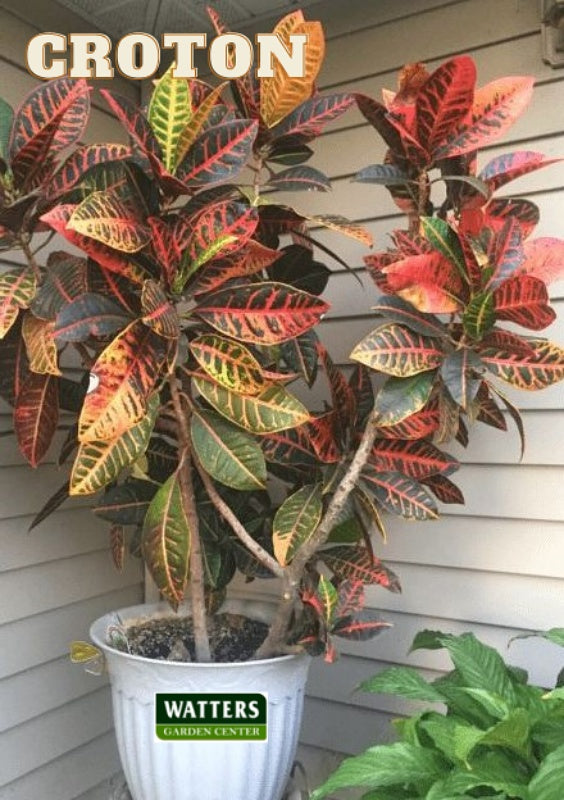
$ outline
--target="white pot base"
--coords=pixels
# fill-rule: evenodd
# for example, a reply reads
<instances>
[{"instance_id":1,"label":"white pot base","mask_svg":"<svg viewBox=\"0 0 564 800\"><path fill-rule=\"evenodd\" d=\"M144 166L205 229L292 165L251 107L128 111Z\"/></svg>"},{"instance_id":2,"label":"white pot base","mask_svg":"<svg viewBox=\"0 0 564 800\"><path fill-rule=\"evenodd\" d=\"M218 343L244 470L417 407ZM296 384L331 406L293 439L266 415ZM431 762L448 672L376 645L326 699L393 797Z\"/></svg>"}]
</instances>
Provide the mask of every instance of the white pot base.
<instances>
[{"instance_id":1,"label":"white pot base","mask_svg":"<svg viewBox=\"0 0 564 800\"><path fill-rule=\"evenodd\" d=\"M286 656L281 658L234 664L216 664L178 663L152 660L119 652L108 646L105 640L107 627L119 621L114 612L93 622L89 636L104 651L110 675L117 742L124 771L133 800L280 800L287 782L295 754L303 707L304 692L310 660L307 656ZM245 692L265 692L268 696L268 738L266 742L246 741L160 741L155 734L154 695L158 692L182 693ZM227 610L260 619L268 620L269 608L262 603L231 601ZM119 618L122 622L167 610L163 605L144 605L119 610Z\"/></svg>"}]
</instances>

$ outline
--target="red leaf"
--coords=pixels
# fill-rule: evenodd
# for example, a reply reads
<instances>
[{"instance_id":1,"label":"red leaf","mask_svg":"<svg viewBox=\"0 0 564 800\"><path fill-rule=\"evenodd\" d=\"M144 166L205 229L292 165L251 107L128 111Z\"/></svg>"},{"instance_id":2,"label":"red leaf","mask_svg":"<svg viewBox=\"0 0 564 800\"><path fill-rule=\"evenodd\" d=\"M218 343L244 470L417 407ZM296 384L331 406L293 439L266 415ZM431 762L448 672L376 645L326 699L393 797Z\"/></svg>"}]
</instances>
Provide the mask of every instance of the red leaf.
<instances>
[{"instance_id":1,"label":"red leaf","mask_svg":"<svg viewBox=\"0 0 564 800\"><path fill-rule=\"evenodd\" d=\"M457 125L465 119L472 105L476 78L476 69L473 59L468 56L458 56L440 65L431 75L417 94L416 105L416 117L417 135L420 142L424 142L427 150L431 154L447 140Z\"/></svg>"},{"instance_id":2,"label":"red leaf","mask_svg":"<svg viewBox=\"0 0 564 800\"><path fill-rule=\"evenodd\" d=\"M248 161L258 130L258 122L251 120L234 120L217 125L205 131L195 142L177 169L176 176L179 181L186 186L208 185L234 178Z\"/></svg>"},{"instance_id":3,"label":"red leaf","mask_svg":"<svg viewBox=\"0 0 564 800\"><path fill-rule=\"evenodd\" d=\"M426 478L421 482L428 487L441 502L447 504L464 504L464 497L460 489L451 481L443 475L436 475Z\"/></svg>"},{"instance_id":4,"label":"red leaf","mask_svg":"<svg viewBox=\"0 0 564 800\"><path fill-rule=\"evenodd\" d=\"M556 317L554 310L550 307L548 294L545 284L540 280L530 275L519 275L504 282L493 292L494 309L498 319L510 321L533 330L542 330L554 321Z\"/></svg>"},{"instance_id":5,"label":"red leaf","mask_svg":"<svg viewBox=\"0 0 564 800\"><path fill-rule=\"evenodd\" d=\"M265 282L238 287L236 292L230 289L219 290L206 298L203 305L197 307L194 312L218 331L238 340L259 344L275 344L294 338L314 326L329 307L325 302L312 295L275 282Z\"/></svg>"},{"instance_id":6,"label":"red leaf","mask_svg":"<svg viewBox=\"0 0 564 800\"><path fill-rule=\"evenodd\" d=\"M59 411L58 400L58 379L52 375L30 373L20 390L16 400L14 412L14 425L19 447L22 453L32 466L36 467L44 457L48 450L57 427Z\"/></svg>"},{"instance_id":7,"label":"red leaf","mask_svg":"<svg viewBox=\"0 0 564 800\"><path fill-rule=\"evenodd\" d=\"M336 412L341 432L346 431L355 415L357 406L354 393L341 371L335 366L326 349L319 341L317 344L317 350L326 374L330 389L333 408Z\"/></svg>"},{"instance_id":8,"label":"red leaf","mask_svg":"<svg viewBox=\"0 0 564 800\"><path fill-rule=\"evenodd\" d=\"M363 468L362 475L365 486L371 490L380 505L388 511L408 519L426 520L431 519L436 519L438 515L436 507L430 496L419 483L395 471L381 471L369 462Z\"/></svg>"},{"instance_id":9,"label":"red leaf","mask_svg":"<svg viewBox=\"0 0 564 800\"><path fill-rule=\"evenodd\" d=\"M486 207L487 219L487 224L495 230L500 230L507 218L513 218L519 222L523 239L526 239L531 233L539 222L540 214L538 207L531 201L519 198L501 198L497 199L492 199Z\"/></svg>"},{"instance_id":10,"label":"red leaf","mask_svg":"<svg viewBox=\"0 0 564 800\"><path fill-rule=\"evenodd\" d=\"M435 158L445 158L465 154L485 147L503 136L525 109L531 100L534 78L518 76L498 79L476 90L471 114L467 122L461 125L451 139L435 151Z\"/></svg>"},{"instance_id":11,"label":"red leaf","mask_svg":"<svg viewBox=\"0 0 564 800\"><path fill-rule=\"evenodd\" d=\"M272 138L277 140L283 137L299 135L300 141L306 142L320 135L325 125L343 115L354 103L354 95L346 93L327 95L319 95L305 101L280 123L271 130Z\"/></svg>"},{"instance_id":12,"label":"red leaf","mask_svg":"<svg viewBox=\"0 0 564 800\"><path fill-rule=\"evenodd\" d=\"M377 469L390 472L400 472L419 481L436 473L450 474L460 468L457 460L441 451L428 441L406 440L384 440L380 439L375 442L370 459Z\"/></svg>"},{"instance_id":13,"label":"red leaf","mask_svg":"<svg viewBox=\"0 0 564 800\"><path fill-rule=\"evenodd\" d=\"M384 630L391 627L391 623L386 622L375 617L372 612L362 612L357 617L339 620L333 627L331 633L336 636L349 640L356 641L366 641L373 638Z\"/></svg>"},{"instance_id":14,"label":"red leaf","mask_svg":"<svg viewBox=\"0 0 564 800\"><path fill-rule=\"evenodd\" d=\"M482 359L493 374L517 388L530 391L546 388L564 379L564 350L557 345L544 339L529 339L529 343L533 348L535 354L534 358L520 356L503 350L499 351L486 351L481 354ZM508 400L502 397L502 398L509 410Z\"/></svg>"},{"instance_id":15,"label":"red leaf","mask_svg":"<svg viewBox=\"0 0 564 800\"><path fill-rule=\"evenodd\" d=\"M504 281L516 273L523 261L524 255L520 223L514 218L508 217L501 229L497 234L493 242L493 250L492 259L495 266L492 276L488 284L488 288L496 288Z\"/></svg>"},{"instance_id":16,"label":"red leaf","mask_svg":"<svg viewBox=\"0 0 564 800\"><path fill-rule=\"evenodd\" d=\"M379 428L378 433L378 437L389 439L400 439L409 440L422 439L430 436L439 428L439 414L437 408L421 410L420 411L408 417L401 422L395 425Z\"/></svg>"},{"instance_id":17,"label":"red leaf","mask_svg":"<svg viewBox=\"0 0 564 800\"><path fill-rule=\"evenodd\" d=\"M372 585L377 584L395 593L401 592L399 581L396 575L389 569L378 558L372 557L368 550L344 545L340 545L321 551L319 555L333 573L339 578L361 582L366 585Z\"/></svg>"},{"instance_id":18,"label":"red leaf","mask_svg":"<svg viewBox=\"0 0 564 800\"><path fill-rule=\"evenodd\" d=\"M174 230L174 224L167 220L157 217L151 217L147 220L151 233L151 242L154 254L160 265L168 287L172 285L179 265L181 260L182 252L177 243Z\"/></svg>"},{"instance_id":19,"label":"red leaf","mask_svg":"<svg viewBox=\"0 0 564 800\"><path fill-rule=\"evenodd\" d=\"M307 434L312 447L320 461L324 463L335 463L339 461L341 457L341 451L337 443L339 438L338 434L339 426L337 412L334 410L312 418L304 427L307 431Z\"/></svg>"},{"instance_id":20,"label":"red leaf","mask_svg":"<svg viewBox=\"0 0 564 800\"><path fill-rule=\"evenodd\" d=\"M412 304L417 309L426 313L447 313L457 311L460 307L460 296L462 292L462 280L455 266L437 251L396 261L382 269L390 289Z\"/></svg>"},{"instance_id":21,"label":"red leaf","mask_svg":"<svg viewBox=\"0 0 564 800\"><path fill-rule=\"evenodd\" d=\"M228 258L211 262L201 271L193 293L198 296L215 289L232 279L249 276L259 272L271 265L282 256L282 251L274 250L263 245L251 238L245 245L243 250Z\"/></svg>"},{"instance_id":22,"label":"red leaf","mask_svg":"<svg viewBox=\"0 0 564 800\"><path fill-rule=\"evenodd\" d=\"M82 235L73 230L67 228L67 224L76 206L67 204L57 206L42 216L41 220L63 236L72 244L79 248L85 253L105 268L122 276L135 283L140 284L148 277L143 270L135 265L126 254L118 252L103 244L87 236Z\"/></svg>"},{"instance_id":23,"label":"red leaf","mask_svg":"<svg viewBox=\"0 0 564 800\"><path fill-rule=\"evenodd\" d=\"M549 159L544 154L532 151L518 151L497 156L488 163L480 173L479 178L489 185L492 192L512 181L520 177L547 166L563 160L559 158Z\"/></svg>"},{"instance_id":24,"label":"red leaf","mask_svg":"<svg viewBox=\"0 0 564 800\"><path fill-rule=\"evenodd\" d=\"M526 242L524 246L524 261L519 272L532 276L548 284L564 278L564 240L547 237Z\"/></svg>"},{"instance_id":25,"label":"red leaf","mask_svg":"<svg viewBox=\"0 0 564 800\"><path fill-rule=\"evenodd\" d=\"M89 170L100 164L121 161L131 157L133 151L129 147L119 144L107 144L102 145L89 145L78 148L64 163L52 179L45 191L46 197L55 198L70 191L77 183L81 181Z\"/></svg>"},{"instance_id":26,"label":"red leaf","mask_svg":"<svg viewBox=\"0 0 564 800\"><path fill-rule=\"evenodd\" d=\"M495 329L484 337L481 342L481 347L492 348L498 350L505 350L514 354L532 358L534 358L535 352L527 340L517 335L502 329Z\"/></svg>"},{"instance_id":27,"label":"red leaf","mask_svg":"<svg viewBox=\"0 0 564 800\"><path fill-rule=\"evenodd\" d=\"M116 116L120 121L134 141L149 159L157 174L161 174L165 171L161 163L162 151L147 119L137 107L127 98L109 90L101 89L100 92Z\"/></svg>"},{"instance_id":28,"label":"red leaf","mask_svg":"<svg viewBox=\"0 0 564 800\"><path fill-rule=\"evenodd\" d=\"M13 173L17 184L29 186L41 169L41 180L45 179L50 172L50 157L64 149L79 139L83 132L88 119L89 107L89 87L84 80L74 81L67 78L63 78L41 85L32 91L20 107L14 119L9 146L11 155ZM48 169L42 169L47 165Z\"/></svg>"}]
</instances>

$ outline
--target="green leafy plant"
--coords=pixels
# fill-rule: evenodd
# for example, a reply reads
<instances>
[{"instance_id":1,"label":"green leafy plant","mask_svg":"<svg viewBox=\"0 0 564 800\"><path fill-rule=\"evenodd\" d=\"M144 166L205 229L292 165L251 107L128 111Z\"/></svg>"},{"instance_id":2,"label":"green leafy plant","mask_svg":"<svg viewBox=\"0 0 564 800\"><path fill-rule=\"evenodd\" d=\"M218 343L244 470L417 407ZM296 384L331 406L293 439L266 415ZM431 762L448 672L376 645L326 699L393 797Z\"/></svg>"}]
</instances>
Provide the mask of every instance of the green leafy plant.
<instances>
[{"instance_id":1,"label":"green leafy plant","mask_svg":"<svg viewBox=\"0 0 564 800\"><path fill-rule=\"evenodd\" d=\"M560 800L564 783L564 695L562 672L553 691L530 684L525 670L506 664L496 650L483 644L471 632L459 636L426 630L416 636L411 649L446 649L454 666L453 670L432 682L426 681L415 668L397 667L384 670L359 686L363 691L396 695L430 704L444 704L446 712L429 709L393 722L400 741L389 745L374 746L359 756L345 760L328 780L311 795L311 800L320 800L335 791L349 787L361 787L369 790L363 797L367 800L453 800L457 798L496 798L500 800ZM564 629L553 629L537 635L564 647Z\"/></svg>"}]
</instances>

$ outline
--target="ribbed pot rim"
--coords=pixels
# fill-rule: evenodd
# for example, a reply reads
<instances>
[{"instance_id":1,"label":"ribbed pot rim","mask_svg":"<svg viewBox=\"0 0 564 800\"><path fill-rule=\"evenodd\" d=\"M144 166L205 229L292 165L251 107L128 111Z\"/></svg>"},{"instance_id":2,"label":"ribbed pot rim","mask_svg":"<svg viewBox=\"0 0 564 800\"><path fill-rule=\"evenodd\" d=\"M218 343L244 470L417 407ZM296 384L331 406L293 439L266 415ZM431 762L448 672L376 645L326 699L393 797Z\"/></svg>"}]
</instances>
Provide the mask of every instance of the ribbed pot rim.
<instances>
[{"instance_id":1,"label":"ribbed pot rim","mask_svg":"<svg viewBox=\"0 0 564 800\"><path fill-rule=\"evenodd\" d=\"M154 659L128 653L117 649L105 641L105 629L112 624L121 625L120 619L127 621L128 613L131 619L141 616L149 617L157 612L170 611L170 607L164 604L142 604L121 608L105 614L94 621L90 626L89 635L94 644L106 653L126 659L132 662L143 663L164 668L171 667L176 669L195 670L250 669L262 666L311 658L306 654L290 654L264 659L248 661L215 663L211 662L191 662L169 661ZM253 614L249 612L249 606L261 612L256 618L266 622L264 618L272 615L273 604L260 601L249 601L229 599L219 611L231 611L253 618ZM100 629L104 627L103 634Z\"/></svg>"}]
</instances>

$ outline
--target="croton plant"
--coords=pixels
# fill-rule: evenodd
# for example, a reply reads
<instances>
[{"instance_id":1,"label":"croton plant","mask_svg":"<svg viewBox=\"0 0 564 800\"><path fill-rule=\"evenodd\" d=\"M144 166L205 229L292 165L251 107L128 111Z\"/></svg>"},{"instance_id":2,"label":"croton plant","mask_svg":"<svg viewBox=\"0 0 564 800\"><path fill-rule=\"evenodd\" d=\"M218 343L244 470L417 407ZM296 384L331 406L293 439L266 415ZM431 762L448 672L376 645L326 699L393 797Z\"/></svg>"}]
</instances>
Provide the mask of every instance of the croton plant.
<instances>
[{"instance_id":1,"label":"croton plant","mask_svg":"<svg viewBox=\"0 0 564 800\"><path fill-rule=\"evenodd\" d=\"M459 464L431 441L467 437L462 414L504 428L496 397L517 417L517 412L485 373L536 389L564 377L563 351L539 338L525 338L497 326L504 318L538 330L553 320L544 282L558 273L558 242L526 240L537 212L529 202L491 199L491 194L511 178L547 163L536 153L497 158L478 178L474 176L475 149L503 133L530 95L530 81L509 78L476 93L471 59L456 58L428 77L421 66L404 72L399 92L384 105L351 93L320 95L314 85L325 52L322 28L296 11L274 28L286 43L291 33L308 33L306 77L292 80L279 68L273 78L258 81L250 74L222 86L173 78L170 70L156 83L146 110L108 90L101 94L129 135L130 144L80 144L88 120L90 90L85 81L62 79L37 87L15 113L5 102L0 105L1 248L24 255L0 275L0 394L14 406L14 429L22 453L34 467L46 457L58 429L65 430L57 461L71 474L35 519L37 524L70 496L92 496L95 513L109 522L114 563L120 568L126 550L143 558L160 591L175 610L189 594L199 661L209 660L208 618L220 604L233 577L280 578L280 601L267 638L256 654L262 657L302 648L334 658L333 635L361 639L377 634L386 624L363 608L364 586L373 583L398 592L398 579L373 553L370 534L375 525L383 534L382 511L420 520L438 516L432 494L447 502L462 502L462 495L448 477ZM364 170L358 178L385 183L410 217L409 230L394 233L395 251L368 257L370 271L386 294L375 310L386 319L352 354L358 363L350 375L337 368L313 330L329 308L321 297L330 274L316 253L338 258L314 237L323 225L370 244L368 233L339 216L314 218L279 201L276 191L328 190L328 178L309 164L314 139L355 101L391 147L386 164ZM329 388L324 408L308 409L292 384L314 385L320 371ZM436 213L431 204L429 170L436 166L448 184L446 199ZM56 232L74 246L71 253L55 250L44 260L40 251ZM390 376L375 395L370 368ZM225 29L212 12L217 32Z\"/></svg>"}]
</instances>

